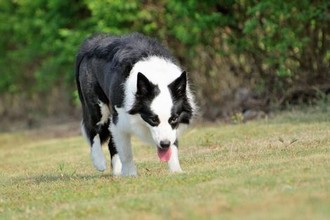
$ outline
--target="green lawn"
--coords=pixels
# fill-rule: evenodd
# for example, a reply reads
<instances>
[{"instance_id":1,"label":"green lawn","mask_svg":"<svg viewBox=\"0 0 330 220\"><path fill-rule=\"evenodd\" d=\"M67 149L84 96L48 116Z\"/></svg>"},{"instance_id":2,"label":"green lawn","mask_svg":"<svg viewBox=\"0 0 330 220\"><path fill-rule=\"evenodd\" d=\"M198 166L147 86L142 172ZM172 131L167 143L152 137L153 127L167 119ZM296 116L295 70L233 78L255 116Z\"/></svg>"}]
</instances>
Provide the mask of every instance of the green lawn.
<instances>
[{"instance_id":1,"label":"green lawn","mask_svg":"<svg viewBox=\"0 0 330 220\"><path fill-rule=\"evenodd\" d=\"M60 138L48 138L35 132L7 133L0 134L0 219L214 219L330 219L330 112L309 110L305 112L295 111L280 114L270 119L235 125L214 124L193 126L181 137L180 156L184 174L168 174L166 164L160 162L154 149L134 140L134 152L139 174L137 178L116 178L111 176L109 170L102 174L93 169L89 156L89 150L83 138L79 136Z\"/></svg>"}]
</instances>

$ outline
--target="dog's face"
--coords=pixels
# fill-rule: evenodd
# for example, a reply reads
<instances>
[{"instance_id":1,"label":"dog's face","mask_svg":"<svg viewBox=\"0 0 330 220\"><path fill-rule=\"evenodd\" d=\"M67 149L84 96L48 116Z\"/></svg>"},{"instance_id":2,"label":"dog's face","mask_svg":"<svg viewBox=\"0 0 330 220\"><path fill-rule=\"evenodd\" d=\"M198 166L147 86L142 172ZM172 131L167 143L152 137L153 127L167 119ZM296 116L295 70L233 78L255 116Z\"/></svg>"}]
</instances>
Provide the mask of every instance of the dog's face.
<instances>
[{"instance_id":1,"label":"dog's face","mask_svg":"<svg viewBox=\"0 0 330 220\"><path fill-rule=\"evenodd\" d=\"M131 114L139 114L148 127L156 146L160 149L166 149L175 143L177 139L177 130L180 124L189 124L192 114L192 107L187 96L187 79L185 71L176 79L168 85L156 85L149 81L140 71L137 76L137 91L135 95L136 99L133 108L128 112Z\"/></svg>"}]
</instances>

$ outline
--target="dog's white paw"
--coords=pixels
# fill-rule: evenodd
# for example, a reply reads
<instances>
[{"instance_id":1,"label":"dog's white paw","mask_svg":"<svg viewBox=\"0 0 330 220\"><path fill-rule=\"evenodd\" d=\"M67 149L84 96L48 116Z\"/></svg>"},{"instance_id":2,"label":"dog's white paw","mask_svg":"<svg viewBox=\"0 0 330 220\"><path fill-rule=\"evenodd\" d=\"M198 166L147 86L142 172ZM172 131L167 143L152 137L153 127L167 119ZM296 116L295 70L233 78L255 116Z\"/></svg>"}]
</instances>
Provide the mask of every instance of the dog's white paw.
<instances>
[{"instance_id":1,"label":"dog's white paw","mask_svg":"<svg viewBox=\"0 0 330 220\"><path fill-rule=\"evenodd\" d=\"M171 146L172 150L172 154L170 160L168 162L169 171L173 173L181 173L183 172L180 165L178 157L178 150L176 146Z\"/></svg>"},{"instance_id":2,"label":"dog's white paw","mask_svg":"<svg viewBox=\"0 0 330 220\"><path fill-rule=\"evenodd\" d=\"M134 163L135 162L131 162L124 164L123 162L122 166L122 170L121 175L124 176L137 176L137 172L136 167Z\"/></svg>"},{"instance_id":3,"label":"dog's white paw","mask_svg":"<svg viewBox=\"0 0 330 220\"><path fill-rule=\"evenodd\" d=\"M117 154L113 156L112 159L111 164L112 162L112 174L115 176L120 176L122 171L122 164L121 162L118 154Z\"/></svg>"},{"instance_id":4,"label":"dog's white paw","mask_svg":"<svg viewBox=\"0 0 330 220\"><path fill-rule=\"evenodd\" d=\"M98 171L102 171L106 170L106 159L104 155L100 144L98 140L96 140L93 145L91 149L91 153L92 161L94 166Z\"/></svg>"},{"instance_id":5,"label":"dog's white paw","mask_svg":"<svg viewBox=\"0 0 330 220\"><path fill-rule=\"evenodd\" d=\"M102 171L106 170L106 161L105 160L103 161L93 161L94 167L99 171L104 172Z\"/></svg>"},{"instance_id":6,"label":"dog's white paw","mask_svg":"<svg viewBox=\"0 0 330 220\"><path fill-rule=\"evenodd\" d=\"M92 155L92 159L94 167L99 171L103 171L106 170L106 160L102 152L102 154L101 154L93 152Z\"/></svg>"}]
</instances>

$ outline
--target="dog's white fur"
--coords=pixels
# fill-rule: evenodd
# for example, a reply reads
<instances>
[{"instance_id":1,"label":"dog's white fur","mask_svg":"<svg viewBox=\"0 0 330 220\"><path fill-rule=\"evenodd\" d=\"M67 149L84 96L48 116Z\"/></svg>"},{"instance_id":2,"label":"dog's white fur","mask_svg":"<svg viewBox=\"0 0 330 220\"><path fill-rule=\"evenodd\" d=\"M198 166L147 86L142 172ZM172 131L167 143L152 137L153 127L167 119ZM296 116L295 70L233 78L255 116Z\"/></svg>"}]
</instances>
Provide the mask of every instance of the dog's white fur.
<instances>
[{"instance_id":1,"label":"dog's white fur","mask_svg":"<svg viewBox=\"0 0 330 220\"><path fill-rule=\"evenodd\" d=\"M176 130L173 130L169 124L168 121L171 115L171 109L173 105L173 102L171 98L170 92L167 86L177 78L181 75L182 71L179 67L170 62L158 57L150 57L147 59L139 62L135 64L132 70L125 86L125 101L124 110L127 112L132 108L135 100L135 95L137 88L137 76L138 72L142 72L153 84L158 85L160 90L160 94L154 99L151 105L151 110L158 115L160 120L161 124L156 127L152 127L149 125L148 127L151 134L152 140L146 140L146 136L150 138L150 135L143 135L143 139L151 143L158 145L161 140L167 139L174 143L176 136ZM139 116L138 118L138 122L147 125Z\"/></svg>"},{"instance_id":2,"label":"dog's white fur","mask_svg":"<svg viewBox=\"0 0 330 220\"><path fill-rule=\"evenodd\" d=\"M94 137L93 142L91 149L91 155L93 163L96 169L100 171L104 171L106 168L106 161L105 157L103 153L100 139L99 134L98 134Z\"/></svg>"},{"instance_id":3,"label":"dog's white fur","mask_svg":"<svg viewBox=\"0 0 330 220\"><path fill-rule=\"evenodd\" d=\"M191 121L195 115L196 107L190 88L186 73L182 71L177 62L167 49L154 39L142 35L138 33L118 37L100 34L87 39L82 45L76 57L76 80L79 97L82 104L83 115L82 132L90 144L92 161L97 170L102 171L106 170L106 160L102 151L101 145L107 143L111 159L112 171L114 175L133 176L138 175L133 158L131 143L131 136L135 135L143 141L155 146L160 160L167 161L170 172L182 172L178 157L178 137Z\"/></svg>"},{"instance_id":4,"label":"dog's white fur","mask_svg":"<svg viewBox=\"0 0 330 220\"><path fill-rule=\"evenodd\" d=\"M117 108L118 116L118 123L110 125L110 129L117 144L117 148L120 158L122 158L122 175L136 175L136 168L133 161L131 150L130 135L134 134L147 143L151 144L155 147L159 146L160 141L167 139L173 144L177 137L177 129L173 130L168 122L171 115L171 108L173 104L169 90L167 86L182 74L182 70L180 68L172 63L158 57L150 57L147 59L136 63L132 69L130 75L125 84L125 105L121 108ZM142 72L152 83L159 86L160 93L152 102L151 107L152 111L158 115L161 123L157 126L153 127L148 124L138 115L131 115L127 113L133 106L135 99L135 94L137 90L137 76L138 72ZM177 147L171 146L172 150L172 156L168 163L170 171L175 172L181 172L182 170L179 163Z\"/></svg>"},{"instance_id":5,"label":"dog's white fur","mask_svg":"<svg viewBox=\"0 0 330 220\"><path fill-rule=\"evenodd\" d=\"M162 140L169 140L171 143L172 156L168 162L169 171L174 172L182 172L178 157L178 151L177 147L173 145L178 136L186 126L181 124L178 129L172 129L168 121L171 115L171 109L173 105L173 101L169 90L168 85L180 76L182 71L179 67L170 62L158 57L149 57L148 59L137 62L132 69L130 74L124 86L125 90L125 102L122 108L116 108L118 115L118 120L117 124L111 123L109 128L112 134L113 139L116 144L119 156L115 155L112 161L113 175L133 176L137 175L136 167L133 158L130 138L132 134L136 135L143 141L153 145L156 148ZM159 126L152 127L142 119L140 115L132 115L127 112L133 107L135 100L135 94L137 90L137 76L138 72L142 72L153 84L158 85L161 93L152 101L151 106L152 111L158 115L160 122ZM105 158L102 151L98 135L95 135L93 146L91 149L92 160L95 167L101 171L105 170L106 166ZM109 107L100 102L100 105L102 117L100 123L104 123L110 115ZM194 106L193 98L189 89L187 89L187 95Z\"/></svg>"}]
</instances>

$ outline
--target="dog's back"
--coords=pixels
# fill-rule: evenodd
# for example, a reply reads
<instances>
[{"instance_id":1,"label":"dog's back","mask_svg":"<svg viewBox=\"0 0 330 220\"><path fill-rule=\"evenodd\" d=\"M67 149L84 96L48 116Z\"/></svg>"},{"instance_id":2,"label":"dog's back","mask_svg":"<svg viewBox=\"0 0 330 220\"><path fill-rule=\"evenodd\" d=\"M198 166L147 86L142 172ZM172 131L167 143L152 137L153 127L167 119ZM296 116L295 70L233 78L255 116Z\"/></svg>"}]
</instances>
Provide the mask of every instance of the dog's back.
<instances>
[{"instance_id":1,"label":"dog's back","mask_svg":"<svg viewBox=\"0 0 330 220\"><path fill-rule=\"evenodd\" d=\"M134 33L129 35L120 37L111 36L102 34L96 35L86 40L82 45L76 57L76 79L80 98L82 101L82 95L79 91L81 81L86 81L80 79L82 74L95 74L91 78L95 78L107 97L110 102L118 107L122 106L123 88L119 85L124 82L129 75L131 70L135 63L148 57L154 56L163 58L177 64L177 62L167 49L162 46L157 40L150 38L138 33ZM105 82L112 84L110 86L102 84Z\"/></svg>"}]
</instances>

